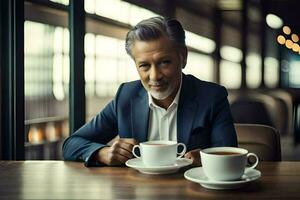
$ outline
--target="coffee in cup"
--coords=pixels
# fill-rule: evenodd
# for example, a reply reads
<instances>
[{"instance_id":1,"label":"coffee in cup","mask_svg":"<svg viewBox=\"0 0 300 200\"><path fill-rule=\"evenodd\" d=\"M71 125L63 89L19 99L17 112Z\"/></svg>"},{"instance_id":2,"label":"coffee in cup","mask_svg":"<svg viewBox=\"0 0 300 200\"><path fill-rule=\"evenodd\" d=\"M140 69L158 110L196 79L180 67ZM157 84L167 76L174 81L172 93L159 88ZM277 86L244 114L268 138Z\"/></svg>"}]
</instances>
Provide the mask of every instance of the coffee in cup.
<instances>
[{"instance_id":1,"label":"coffee in cup","mask_svg":"<svg viewBox=\"0 0 300 200\"><path fill-rule=\"evenodd\" d=\"M149 142L144 142L134 146L132 150L133 155L138 158L141 158L142 162L147 166L166 166L175 164L177 159L181 158L185 153L186 151L186 146L182 143L177 143L177 141L147 141ZM136 154L135 150L137 149L141 150L140 151L140 156ZM183 148L181 152L178 152L178 148L180 145Z\"/></svg>"},{"instance_id":2,"label":"coffee in cup","mask_svg":"<svg viewBox=\"0 0 300 200\"><path fill-rule=\"evenodd\" d=\"M248 168L254 168L258 165L259 160L256 154L250 153L245 149L233 147L215 147L211 148L204 149L200 151L201 160L203 171L207 178L218 181L230 181L237 180L241 178L247 165L248 157L252 156L255 157L255 163Z\"/></svg>"}]
</instances>

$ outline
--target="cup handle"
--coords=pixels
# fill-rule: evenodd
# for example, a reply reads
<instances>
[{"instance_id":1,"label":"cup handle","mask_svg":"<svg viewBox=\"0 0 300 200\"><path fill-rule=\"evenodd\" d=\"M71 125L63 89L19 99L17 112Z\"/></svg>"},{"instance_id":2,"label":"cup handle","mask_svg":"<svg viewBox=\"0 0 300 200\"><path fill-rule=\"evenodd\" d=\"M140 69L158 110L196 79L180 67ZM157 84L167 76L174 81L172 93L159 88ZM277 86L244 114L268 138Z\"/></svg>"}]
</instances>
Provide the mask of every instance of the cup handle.
<instances>
[{"instance_id":1,"label":"cup handle","mask_svg":"<svg viewBox=\"0 0 300 200\"><path fill-rule=\"evenodd\" d=\"M178 143L177 145L177 149L180 145L181 147L182 145L183 149L180 153L178 152L176 153L180 156L177 156L177 159L182 158L180 157L184 156L185 152L186 152L186 148L185 144L181 143Z\"/></svg>"},{"instance_id":2,"label":"cup handle","mask_svg":"<svg viewBox=\"0 0 300 200\"><path fill-rule=\"evenodd\" d=\"M254 164L248 168L254 169L258 164L259 160L259 159L257 155L253 153L249 153L247 154L247 158L249 158L251 156L255 157L256 160Z\"/></svg>"},{"instance_id":3,"label":"cup handle","mask_svg":"<svg viewBox=\"0 0 300 200\"><path fill-rule=\"evenodd\" d=\"M137 158L142 158L136 154L135 151L137 148L140 150L140 146L138 145L134 145L133 149L132 150L133 155Z\"/></svg>"}]
</instances>

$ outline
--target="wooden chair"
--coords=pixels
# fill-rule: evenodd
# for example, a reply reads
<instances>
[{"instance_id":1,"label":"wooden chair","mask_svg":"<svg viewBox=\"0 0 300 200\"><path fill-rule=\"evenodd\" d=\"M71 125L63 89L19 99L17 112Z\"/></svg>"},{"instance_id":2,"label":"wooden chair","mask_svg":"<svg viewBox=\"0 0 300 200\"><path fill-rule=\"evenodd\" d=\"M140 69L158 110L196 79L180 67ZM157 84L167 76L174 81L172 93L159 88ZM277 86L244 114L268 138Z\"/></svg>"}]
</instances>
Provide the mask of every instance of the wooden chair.
<instances>
[{"instance_id":1,"label":"wooden chair","mask_svg":"<svg viewBox=\"0 0 300 200\"><path fill-rule=\"evenodd\" d=\"M250 152L257 154L257 155L261 161L281 161L281 151L280 136L278 131L274 128L270 126L263 125L257 124L235 124L235 127L237 135L238 143L239 147L247 149Z\"/></svg>"}]
</instances>

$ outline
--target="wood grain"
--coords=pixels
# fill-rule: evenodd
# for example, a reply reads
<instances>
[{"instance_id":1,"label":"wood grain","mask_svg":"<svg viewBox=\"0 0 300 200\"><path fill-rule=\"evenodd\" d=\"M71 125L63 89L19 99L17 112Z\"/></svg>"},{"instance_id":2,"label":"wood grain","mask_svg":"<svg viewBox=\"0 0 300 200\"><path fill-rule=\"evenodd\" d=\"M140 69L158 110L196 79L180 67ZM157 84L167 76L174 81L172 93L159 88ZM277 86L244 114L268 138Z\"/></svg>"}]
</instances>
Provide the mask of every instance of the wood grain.
<instances>
[{"instance_id":1,"label":"wood grain","mask_svg":"<svg viewBox=\"0 0 300 200\"><path fill-rule=\"evenodd\" d=\"M0 161L0 199L106 199L149 199L153 200L170 199L174 200L179 199L280 199L300 199L300 162L261 162L258 168L262 173L262 177L258 180L241 189L222 191L209 190L202 187L198 184L186 180L183 176L183 170L178 173L169 175L145 175L126 167L110 167L88 168L84 167L82 163L57 161Z\"/></svg>"}]
</instances>

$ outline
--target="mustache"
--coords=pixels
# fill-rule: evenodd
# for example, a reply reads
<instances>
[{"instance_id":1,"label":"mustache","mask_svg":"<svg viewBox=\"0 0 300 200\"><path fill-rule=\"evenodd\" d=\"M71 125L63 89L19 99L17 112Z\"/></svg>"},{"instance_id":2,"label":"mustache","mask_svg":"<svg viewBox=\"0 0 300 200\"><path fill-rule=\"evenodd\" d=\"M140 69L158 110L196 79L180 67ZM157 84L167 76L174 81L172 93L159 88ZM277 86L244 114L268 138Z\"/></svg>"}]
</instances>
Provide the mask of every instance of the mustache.
<instances>
[{"instance_id":1,"label":"mustache","mask_svg":"<svg viewBox=\"0 0 300 200\"><path fill-rule=\"evenodd\" d=\"M151 79L148 83L148 85L155 86L163 85L166 84L166 81L162 80L158 81L151 81Z\"/></svg>"}]
</instances>

